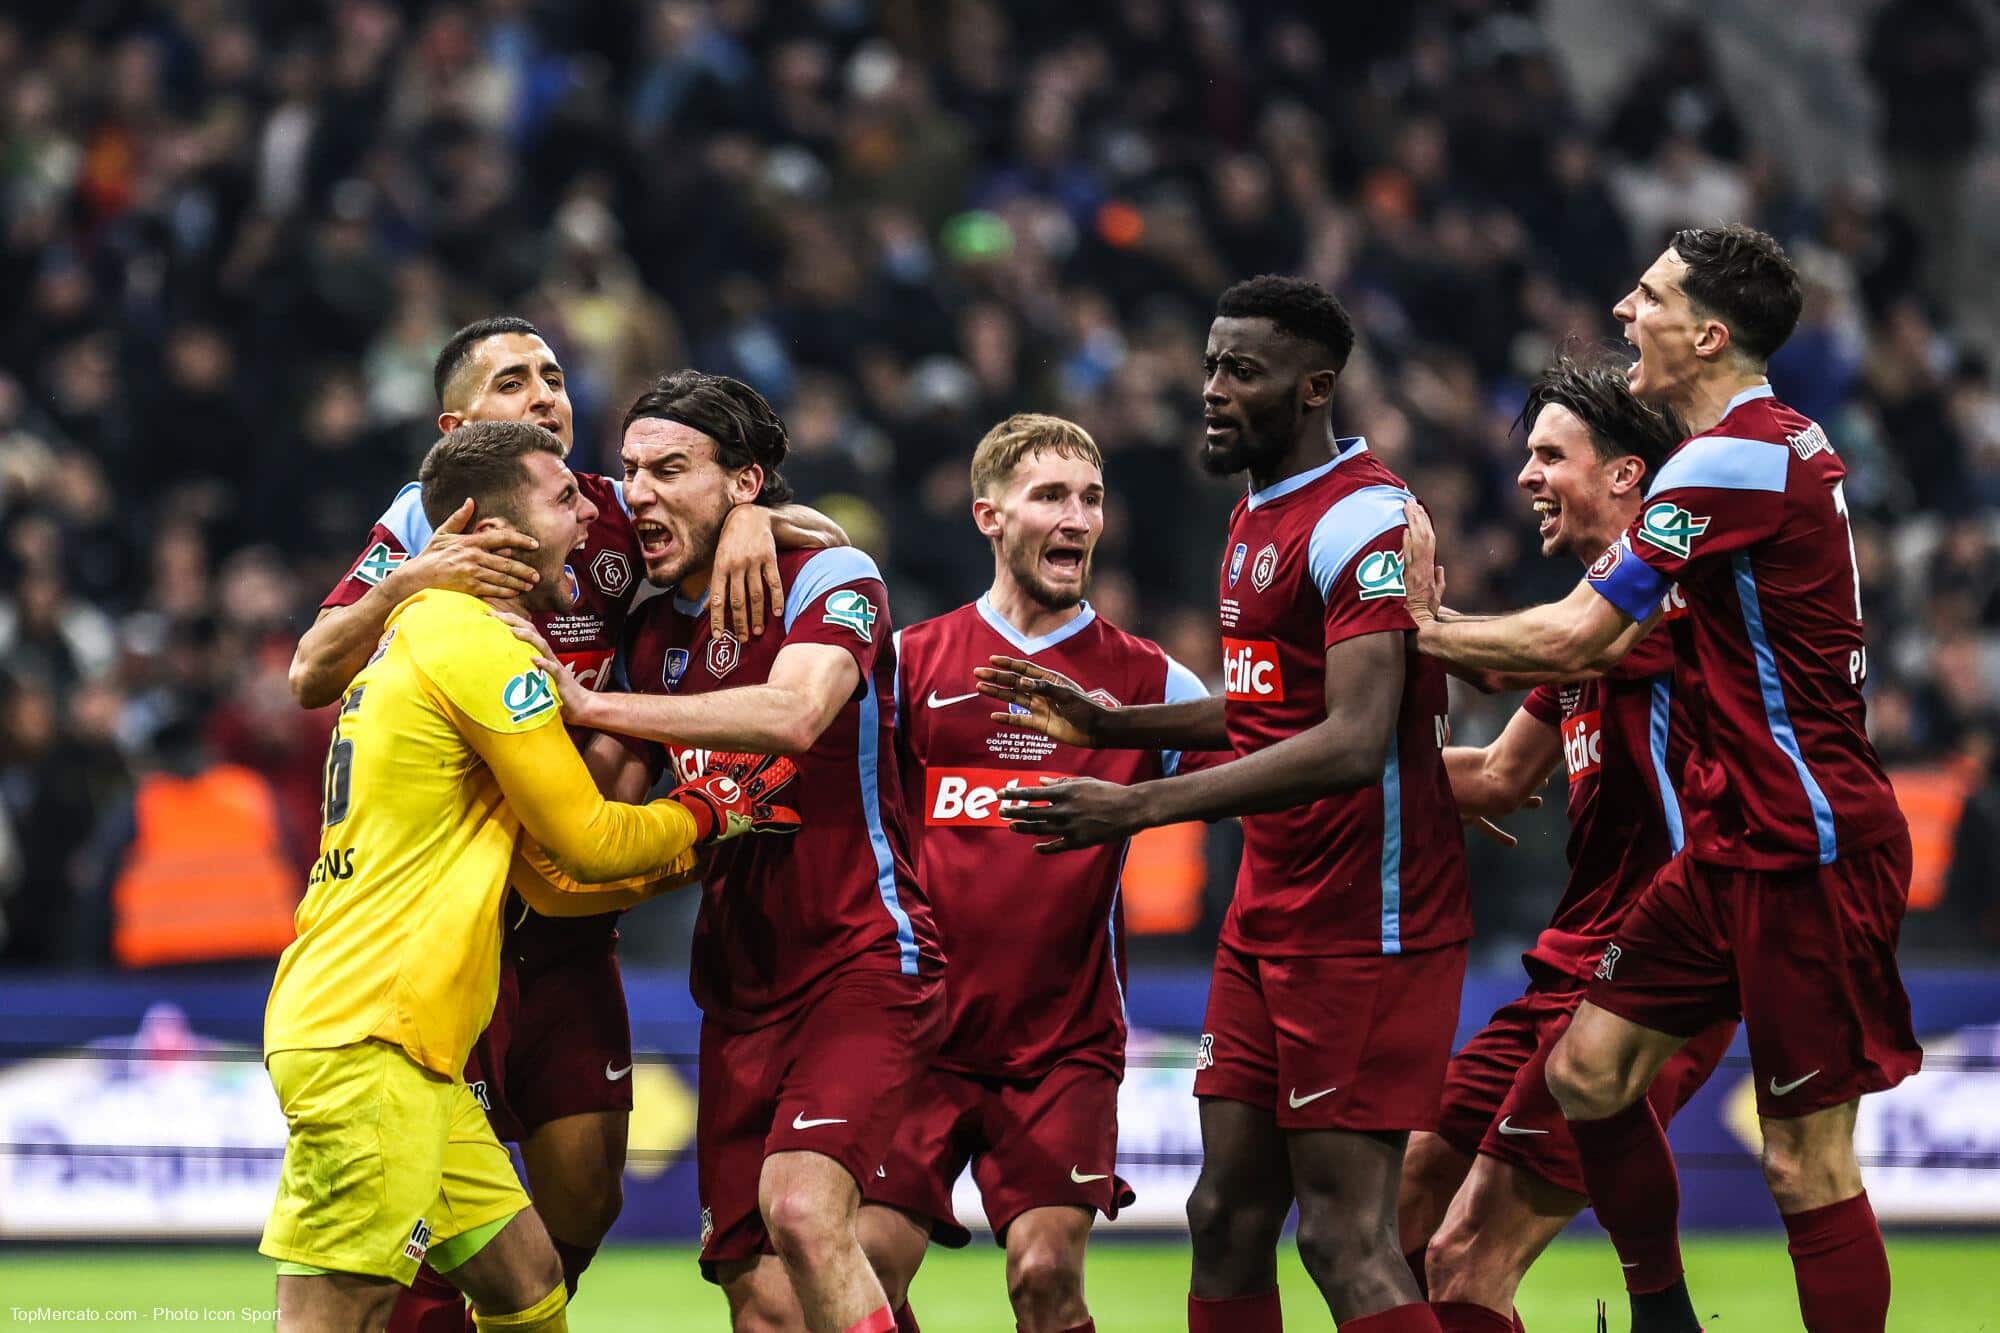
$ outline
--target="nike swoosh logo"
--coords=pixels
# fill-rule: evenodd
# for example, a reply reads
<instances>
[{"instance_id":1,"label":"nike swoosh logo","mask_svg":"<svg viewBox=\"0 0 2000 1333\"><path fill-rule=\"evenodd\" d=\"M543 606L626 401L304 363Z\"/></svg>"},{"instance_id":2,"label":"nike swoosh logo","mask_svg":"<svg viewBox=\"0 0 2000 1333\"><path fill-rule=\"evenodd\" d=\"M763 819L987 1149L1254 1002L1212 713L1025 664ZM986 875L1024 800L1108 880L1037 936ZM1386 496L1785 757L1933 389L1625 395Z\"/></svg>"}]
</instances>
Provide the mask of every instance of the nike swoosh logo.
<instances>
[{"instance_id":1,"label":"nike swoosh logo","mask_svg":"<svg viewBox=\"0 0 2000 1333\"><path fill-rule=\"evenodd\" d=\"M607 1080L614 1082L621 1081L631 1073L633 1065L629 1063L622 1068L614 1068L608 1061L604 1072Z\"/></svg>"},{"instance_id":2,"label":"nike swoosh logo","mask_svg":"<svg viewBox=\"0 0 2000 1333\"><path fill-rule=\"evenodd\" d=\"M1817 1075L1821 1070L1815 1069L1806 1075L1790 1082L1781 1085L1774 1077L1770 1080L1769 1091L1773 1096L1780 1097L1787 1095Z\"/></svg>"},{"instance_id":3,"label":"nike swoosh logo","mask_svg":"<svg viewBox=\"0 0 2000 1333\"><path fill-rule=\"evenodd\" d=\"M978 691L944 698L940 698L935 689L930 693L927 703L930 708L942 708L979 697Z\"/></svg>"},{"instance_id":4,"label":"nike swoosh logo","mask_svg":"<svg viewBox=\"0 0 2000 1333\"><path fill-rule=\"evenodd\" d=\"M802 1112L796 1115L792 1125L795 1130L803 1130L820 1126L847 1123L845 1118L833 1118L805 1119Z\"/></svg>"},{"instance_id":5,"label":"nike swoosh logo","mask_svg":"<svg viewBox=\"0 0 2000 1333\"><path fill-rule=\"evenodd\" d=\"M1289 1105L1293 1109L1298 1109L1338 1090L1337 1085L1301 1098L1294 1088L1288 1096Z\"/></svg>"},{"instance_id":6,"label":"nike swoosh logo","mask_svg":"<svg viewBox=\"0 0 2000 1333\"><path fill-rule=\"evenodd\" d=\"M1108 1178L1108 1174L1081 1174L1077 1166L1073 1165L1070 1175L1073 1182L1079 1184L1085 1184L1104 1180Z\"/></svg>"},{"instance_id":7,"label":"nike swoosh logo","mask_svg":"<svg viewBox=\"0 0 2000 1333\"><path fill-rule=\"evenodd\" d=\"M1511 1117L1506 1117L1498 1124L1498 1131L1504 1135L1547 1135L1552 1131L1515 1127L1511 1126Z\"/></svg>"}]
</instances>

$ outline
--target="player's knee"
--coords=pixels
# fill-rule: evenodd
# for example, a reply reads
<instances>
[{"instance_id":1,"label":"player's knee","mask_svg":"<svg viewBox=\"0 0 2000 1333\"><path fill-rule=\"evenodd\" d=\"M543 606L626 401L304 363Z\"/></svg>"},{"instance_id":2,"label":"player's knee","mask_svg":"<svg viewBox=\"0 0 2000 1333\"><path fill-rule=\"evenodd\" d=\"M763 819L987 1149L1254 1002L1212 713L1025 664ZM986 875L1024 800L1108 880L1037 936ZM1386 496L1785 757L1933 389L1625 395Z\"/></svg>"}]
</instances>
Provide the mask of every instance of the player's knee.
<instances>
[{"instance_id":1,"label":"player's knee","mask_svg":"<svg viewBox=\"0 0 2000 1333\"><path fill-rule=\"evenodd\" d=\"M1465 1268L1471 1246L1472 1237L1462 1225L1448 1219L1430 1239L1425 1254L1425 1273L1432 1292L1441 1296Z\"/></svg>"},{"instance_id":2,"label":"player's knee","mask_svg":"<svg viewBox=\"0 0 2000 1333\"><path fill-rule=\"evenodd\" d=\"M1008 1256L1007 1275L1009 1299L1022 1327L1034 1327L1051 1321L1035 1317L1082 1308L1082 1274L1070 1253L1061 1245L1051 1242L1031 1244Z\"/></svg>"},{"instance_id":3,"label":"player's knee","mask_svg":"<svg viewBox=\"0 0 2000 1333\"><path fill-rule=\"evenodd\" d=\"M1547 1086L1569 1119L1595 1119L1614 1114L1624 1106L1622 1081L1616 1068L1594 1059L1575 1043L1563 1039L1551 1052L1544 1071Z\"/></svg>"},{"instance_id":4,"label":"player's knee","mask_svg":"<svg viewBox=\"0 0 2000 1333\"><path fill-rule=\"evenodd\" d=\"M1760 1166L1771 1195L1782 1213L1798 1212L1836 1202L1857 1192L1861 1182L1858 1166L1854 1165L1851 1150L1843 1152L1834 1147L1797 1142L1767 1133L1760 1155Z\"/></svg>"},{"instance_id":5,"label":"player's knee","mask_svg":"<svg viewBox=\"0 0 2000 1333\"><path fill-rule=\"evenodd\" d=\"M1372 1254L1392 1256L1399 1267L1404 1262L1392 1230L1381 1230L1370 1221L1347 1210L1320 1207L1302 1208L1296 1240L1301 1259L1310 1274L1324 1287L1331 1276L1348 1276Z\"/></svg>"},{"instance_id":6,"label":"player's knee","mask_svg":"<svg viewBox=\"0 0 2000 1333\"><path fill-rule=\"evenodd\" d=\"M773 1193L766 1202L763 1210L765 1225L775 1251L789 1267L820 1271L853 1240L851 1231L844 1227L838 1215L806 1191L781 1190Z\"/></svg>"}]
</instances>

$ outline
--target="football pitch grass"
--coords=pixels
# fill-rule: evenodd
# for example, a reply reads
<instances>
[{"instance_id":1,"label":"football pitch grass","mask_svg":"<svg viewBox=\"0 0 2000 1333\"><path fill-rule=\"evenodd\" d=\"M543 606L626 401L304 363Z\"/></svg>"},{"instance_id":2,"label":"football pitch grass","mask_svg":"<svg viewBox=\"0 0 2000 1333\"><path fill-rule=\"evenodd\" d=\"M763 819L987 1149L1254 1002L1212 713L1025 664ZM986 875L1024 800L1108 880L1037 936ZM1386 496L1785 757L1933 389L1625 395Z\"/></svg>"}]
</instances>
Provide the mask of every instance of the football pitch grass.
<instances>
[{"instance_id":1,"label":"football pitch grass","mask_svg":"<svg viewBox=\"0 0 2000 1333\"><path fill-rule=\"evenodd\" d=\"M0 1254L0 1328L52 1327L55 1321L34 1322L39 1306L72 1313L59 1319L145 1329L208 1326L270 1327L272 1267L246 1247L15 1248ZM593 1265L569 1323L579 1333L726 1329L721 1295L700 1280L689 1248L633 1245L608 1247ZM1889 1329L1911 1333L2000 1333L1994 1274L2000 1273L2000 1235L1901 1235L1889 1238L1895 1294ZM1686 1258L1707 1333L1798 1333L1801 1327L1782 1234L1762 1233L1743 1237L1688 1239ZM1086 1282L1096 1324L1106 1333L1169 1333L1185 1328L1186 1242L1103 1241L1092 1248ZM1558 1242L1531 1274L1518 1302L1526 1325L1539 1333L1590 1333L1599 1298L1611 1303L1613 1331L1625 1329L1623 1300L1612 1253L1599 1236ZM912 1290L913 1304L927 1333L1006 1333L1014 1327L1004 1296L1001 1256L983 1240L964 1252L933 1251ZM1281 1270L1286 1325L1289 1330L1330 1329L1331 1321L1287 1242Z\"/></svg>"}]
</instances>

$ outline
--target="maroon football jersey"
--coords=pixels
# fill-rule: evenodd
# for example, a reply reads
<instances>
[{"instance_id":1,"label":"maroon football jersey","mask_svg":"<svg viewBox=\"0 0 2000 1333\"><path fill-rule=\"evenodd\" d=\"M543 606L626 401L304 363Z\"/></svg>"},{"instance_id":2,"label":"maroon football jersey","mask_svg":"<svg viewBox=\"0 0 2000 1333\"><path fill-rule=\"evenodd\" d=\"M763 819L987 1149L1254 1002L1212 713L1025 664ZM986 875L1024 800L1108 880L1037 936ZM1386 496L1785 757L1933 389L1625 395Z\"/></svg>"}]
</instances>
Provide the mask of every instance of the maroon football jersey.
<instances>
[{"instance_id":1,"label":"maroon football jersey","mask_svg":"<svg viewBox=\"0 0 2000 1333\"><path fill-rule=\"evenodd\" d=\"M641 586L644 567L620 481L596 474L575 473L579 490L597 507L598 515L586 532L586 544L574 554L566 569L575 586L575 604L566 612L537 614L531 619L553 650L587 687L603 689L635 595ZM365 550L322 602L322 609L352 605L429 541L434 531L423 510L419 483L405 485L371 530ZM506 947L519 961L530 965L591 941L600 944L615 931L618 914L559 919L542 917L516 902L510 906Z\"/></svg>"},{"instance_id":2,"label":"maroon football jersey","mask_svg":"<svg viewBox=\"0 0 2000 1333\"><path fill-rule=\"evenodd\" d=\"M1714 428L1681 444L1653 479L1641 515L1588 573L1592 586L1629 616L1644 617L1677 581L1690 613L1673 627L1677 661L1689 665L1700 679L1700 726L1683 787L1691 854L1698 860L1762 871L1827 863L1906 831L1896 798L1866 733L1862 687L1866 674L1858 573L1843 488L1844 470L1821 427L1776 400L1767 384L1738 394Z\"/></svg>"},{"instance_id":3,"label":"maroon football jersey","mask_svg":"<svg viewBox=\"0 0 2000 1333\"><path fill-rule=\"evenodd\" d=\"M1394 953L1435 948L1469 938L1471 925L1461 826L1441 756L1448 706L1443 668L1415 651L1413 633L1406 644L1404 695L1378 782L1274 812L1243 817L1244 855L1222 940L1243 953L1274 955ZM1408 490L1358 439L1341 440L1334 460L1247 496L1234 510L1220 583L1228 735L1238 757L1294 736L1324 720L1325 652L1337 643L1363 634L1414 630L1405 605L1401 550Z\"/></svg>"},{"instance_id":4,"label":"maroon football jersey","mask_svg":"<svg viewBox=\"0 0 2000 1333\"><path fill-rule=\"evenodd\" d=\"M1521 705L1531 716L1560 731L1568 785L1568 880L1553 917L1524 957L1580 980L1587 980L1630 902L1645 888L1658 868L1683 847L1685 835L1676 782L1692 746L1689 712L1676 694L1671 631L1662 625L1602 677L1573 684L1540 686ZM1668 619L1684 615L1684 604L1670 592Z\"/></svg>"},{"instance_id":5,"label":"maroon football jersey","mask_svg":"<svg viewBox=\"0 0 2000 1333\"><path fill-rule=\"evenodd\" d=\"M935 976L944 960L911 859L903 816L893 732L896 657L885 589L872 559L854 547L778 552L784 591L784 622L745 642L728 633L711 637L706 605L664 595L644 603L633 616L622 665L626 684L640 693L702 694L763 683L785 644L828 643L853 655L862 683L810 749L794 758L799 775L781 796L804 820L794 837L746 836L718 847L705 880L693 940L689 986L708 1017L744 1030L771 1021L803 1002L834 973L869 969ZM664 757L683 781L699 775L708 753L688 747L669 747Z\"/></svg>"},{"instance_id":6,"label":"maroon football jersey","mask_svg":"<svg viewBox=\"0 0 2000 1333\"><path fill-rule=\"evenodd\" d=\"M1071 622L1036 639L1022 635L982 596L981 600L898 633L898 734L905 807L918 848L918 874L951 957L947 1034L936 1064L960 1072L1010 1078L1038 1077L1062 1059L1084 1058L1122 1074L1124 1054L1124 923L1118 900L1124 841L1052 856L1033 851L1034 841L1009 831L998 793L1011 782L1031 788L1044 778L1085 776L1126 785L1175 773L1179 752L1079 749L989 720L998 703L977 693L974 672L996 654L1028 659L1068 677L1106 706L1173 703L1206 695L1200 681L1153 643L1111 626L1086 604Z\"/></svg>"}]
</instances>

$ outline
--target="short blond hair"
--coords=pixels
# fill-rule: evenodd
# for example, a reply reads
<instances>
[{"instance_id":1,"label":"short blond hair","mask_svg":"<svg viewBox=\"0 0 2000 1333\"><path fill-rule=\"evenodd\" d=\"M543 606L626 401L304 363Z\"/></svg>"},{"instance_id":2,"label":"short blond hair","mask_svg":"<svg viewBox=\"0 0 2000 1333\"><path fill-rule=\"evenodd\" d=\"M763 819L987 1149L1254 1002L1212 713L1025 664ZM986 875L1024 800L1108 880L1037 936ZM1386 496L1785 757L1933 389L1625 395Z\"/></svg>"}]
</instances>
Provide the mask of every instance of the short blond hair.
<instances>
[{"instance_id":1,"label":"short blond hair","mask_svg":"<svg viewBox=\"0 0 2000 1333\"><path fill-rule=\"evenodd\" d=\"M1023 461L1030 456L1048 452L1084 461L1103 472L1102 452L1088 432L1079 424L1053 415L1018 412L992 427L980 441L972 458L970 474L974 496L990 498L993 492L1006 484Z\"/></svg>"}]
</instances>

